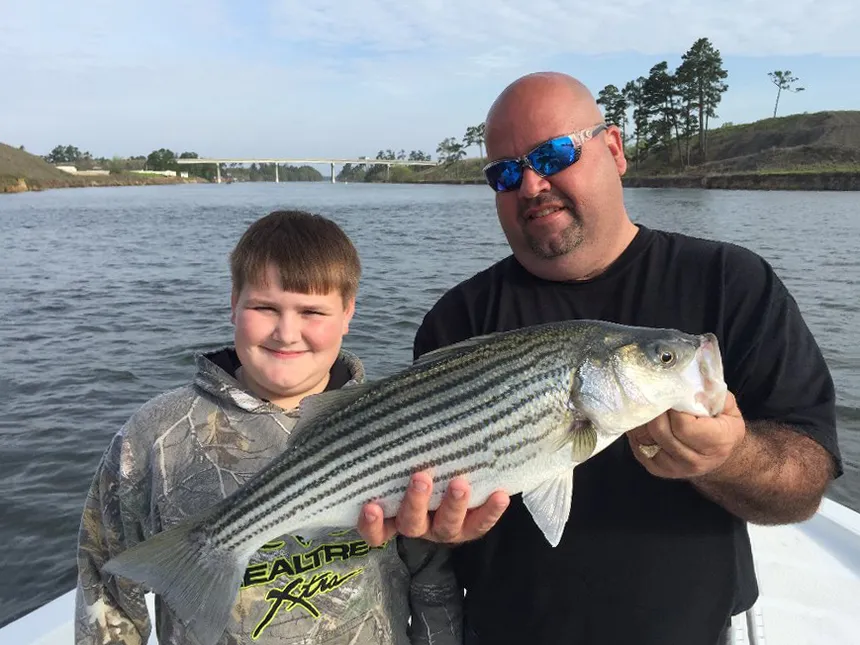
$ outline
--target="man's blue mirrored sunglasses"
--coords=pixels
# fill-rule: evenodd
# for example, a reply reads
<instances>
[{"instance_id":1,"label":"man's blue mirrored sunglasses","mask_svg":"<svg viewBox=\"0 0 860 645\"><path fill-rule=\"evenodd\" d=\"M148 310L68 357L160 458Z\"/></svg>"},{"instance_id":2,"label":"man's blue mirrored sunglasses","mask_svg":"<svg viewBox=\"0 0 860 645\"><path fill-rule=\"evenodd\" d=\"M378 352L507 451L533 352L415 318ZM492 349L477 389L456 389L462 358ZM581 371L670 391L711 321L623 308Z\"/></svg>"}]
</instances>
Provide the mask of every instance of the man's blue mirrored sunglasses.
<instances>
[{"instance_id":1,"label":"man's blue mirrored sunglasses","mask_svg":"<svg viewBox=\"0 0 860 645\"><path fill-rule=\"evenodd\" d=\"M490 187L497 192L516 190L521 186L525 167L531 168L534 172L543 177L550 176L569 167L580 158L582 144L606 128L606 124L602 123L590 128L554 138L540 144L521 157L500 159L487 164L482 170Z\"/></svg>"}]
</instances>

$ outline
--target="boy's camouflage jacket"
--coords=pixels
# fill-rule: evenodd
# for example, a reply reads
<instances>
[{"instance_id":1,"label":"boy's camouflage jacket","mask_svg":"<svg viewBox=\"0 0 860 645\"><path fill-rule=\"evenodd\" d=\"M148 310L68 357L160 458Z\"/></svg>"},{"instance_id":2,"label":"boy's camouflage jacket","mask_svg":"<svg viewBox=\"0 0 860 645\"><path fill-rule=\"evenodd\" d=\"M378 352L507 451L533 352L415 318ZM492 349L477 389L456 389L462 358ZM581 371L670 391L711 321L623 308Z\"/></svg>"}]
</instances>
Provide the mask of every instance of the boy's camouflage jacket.
<instances>
[{"instance_id":1,"label":"boy's camouflage jacket","mask_svg":"<svg viewBox=\"0 0 860 645\"><path fill-rule=\"evenodd\" d=\"M141 407L113 438L98 467L83 509L77 556L79 573L76 599L75 638L78 645L142 645L150 639L151 625L142 589L128 580L100 574L100 568L109 558L150 535L208 507L232 492L290 445L290 432L298 417L250 394L219 364L232 349L198 357L194 383L158 396ZM444 549L423 541L401 539L371 550L354 530L311 541L290 535L269 544L251 558L230 623L219 644L278 644L377 645L415 643L461 643L462 600ZM184 645L193 642L175 615L156 598L158 642L164 645ZM364 370L357 357L344 350L338 358L350 369L351 383L364 381Z\"/></svg>"}]
</instances>

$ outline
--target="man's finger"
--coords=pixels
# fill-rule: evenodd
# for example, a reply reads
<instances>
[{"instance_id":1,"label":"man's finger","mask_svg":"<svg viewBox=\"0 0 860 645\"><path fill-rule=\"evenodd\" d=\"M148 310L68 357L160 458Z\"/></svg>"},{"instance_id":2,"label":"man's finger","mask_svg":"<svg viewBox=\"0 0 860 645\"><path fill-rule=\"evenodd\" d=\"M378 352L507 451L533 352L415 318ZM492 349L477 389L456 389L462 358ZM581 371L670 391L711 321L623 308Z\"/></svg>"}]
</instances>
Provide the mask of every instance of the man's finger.
<instances>
[{"instance_id":1,"label":"man's finger","mask_svg":"<svg viewBox=\"0 0 860 645\"><path fill-rule=\"evenodd\" d=\"M464 478L454 478L449 485L439 507L434 514L431 531L433 540L441 542L452 542L459 536L467 513L470 494L470 486Z\"/></svg>"},{"instance_id":2,"label":"man's finger","mask_svg":"<svg viewBox=\"0 0 860 645\"><path fill-rule=\"evenodd\" d=\"M365 505L359 518L357 529L362 538L372 547L378 547L392 538L396 533L396 528L393 519L385 520L380 506L373 503L369 503Z\"/></svg>"},{"instance_id":3,"label":"man's finger","mask_svg":"<svg viewBox=\"0 0 860 645\"><path fill-rule=\"evenodd\" d=\"M731 391L727 391L726 398L723 409L720 414L738 417L742 416L737 403L737 399Z\"/></svg>"},{"instance_id":4,"label":"man's finger","mask_svg":"<svg viewBox=\"0 0 860 645\"><path fill-rule=\"evenodd\" d=\"M628 434L628 440L634 457L638 462L644 466L646 470L652 474L660 475L659 469L655 464L656 457L662 450L658 444L650 443L652 440L649 434L648 436L649 443L640 443L640 440L635 436ZM642 450L643 444L648 449Z\"/></svg>"},{"instance_id":5,"label":"man's finger","mask_svg":"<svg viewBox=\"0 0 860 645\"><path fill-rule=\"evenodd\" d=\"M426 473L416 473L412 477L408 488L398 510L395 525L399 533L407 537L422 537L430 530L429 509L429 502L432 489L432 478Z\"/></svg>"},{"instance_id":6,"label":"man's finger","mask_svg":"<svg viewBox=\"0 0 860 645\"><path fill-rule=\"evenodd\" d=\"M680 461L664 450L660 450L649 462L646 467L652 474L662 478L675 479L683 478L687 477L687 472L688 464Z\"/></svg>"},{"instance_id":7,"label":"man's finger","mask_svg":"<svg viewBox=\"0 0 860 645\"><path fill-rule=\"evenodd\" d=\"M460 538L463 541L473 540L484 536L498 521L509 505L510 499L508 495L502 491L495 491L482 506L474 509L467 515Z\"/></svg>"},{"instance_id":8,"label":"man's finger","mask_svg":"<svg viewBox=\"0 0 860 645\"><path fill-rule=\"evenodd\" d=\"M676 461L689 463L695 461L698 455L695 451L680 441L673 432L673 422L680 427L684 422L677 412L669 410L669 413L662 415L648 424L651 436L656 444L662 449L658 453L663 452L662 461L669 457ZM656 459L656 453L652 459Z\"/></svg>"},{"instance_id":9,"label":"man's finger","mask_svg":"<svg viewBox=\"0 0 860 645\"><path fill-rule=\"evenodd\" d=\"M645 424L631 430L626 433L628 440L636 455L639 456L641 451L640 446L652 446L656 448L659 448L650 433L649 424Z\"/></svg>"}]
</instances>

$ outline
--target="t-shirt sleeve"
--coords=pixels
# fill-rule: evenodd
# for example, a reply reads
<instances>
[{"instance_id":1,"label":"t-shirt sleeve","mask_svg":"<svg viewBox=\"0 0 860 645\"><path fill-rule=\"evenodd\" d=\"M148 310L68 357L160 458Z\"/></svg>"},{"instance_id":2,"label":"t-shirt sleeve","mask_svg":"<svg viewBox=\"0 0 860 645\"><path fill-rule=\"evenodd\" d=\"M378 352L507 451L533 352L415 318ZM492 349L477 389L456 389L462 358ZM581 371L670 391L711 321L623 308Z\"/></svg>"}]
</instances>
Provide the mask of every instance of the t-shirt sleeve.
<instances>
[{"instance_id":1,"label":"t-shirt sleeve","mask_svg":"<svg viewBox=\"0 0 860 645\"><path fill-rule=\"evenodd\" d=\"M772 420L789 426L815 440L832 455L837 476L842 474L841 456L837 441L835 411L835 387L828 367L816 341L804 320L797 303L773 269L763 258L744 250L736 250L726 256L725 304L724 319L726 323L723 351L727 385L737 398L742 413L747 420Z\"/></svg>"}]
</instances>

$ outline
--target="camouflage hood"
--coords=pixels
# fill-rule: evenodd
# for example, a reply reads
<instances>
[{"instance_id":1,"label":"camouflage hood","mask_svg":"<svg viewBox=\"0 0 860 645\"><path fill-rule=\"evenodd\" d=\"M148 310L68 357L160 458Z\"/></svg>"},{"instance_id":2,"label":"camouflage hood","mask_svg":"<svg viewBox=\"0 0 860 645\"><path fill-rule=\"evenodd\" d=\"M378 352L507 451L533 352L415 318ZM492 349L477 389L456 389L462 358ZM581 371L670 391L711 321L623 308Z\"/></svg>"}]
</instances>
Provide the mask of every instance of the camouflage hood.
<instances>
[{"instance_id":1,"label":"camouflage hood","mask_svg":"<svg viewBox=\"0 0 860 645\"><path fill-rule=\"evenodd\" d=\"M127 580L100 574L101 567L109 558L151 535L218 503L289 446L298 411L286 411L249 393L231 374L230 363L239 364L231 348L197 357L197 370L192 384L160 395L142 406L114 437L99 465L83 512L78 547L79 574L76 609L76 643L145 643L152 628L141 589ZM298 535L285 536L266 545L251 558L222 644L273 642L295 644L405 644L448 634L452 643L459 642L460 599L446 560L447 552L418 540L392 541L379 548L370 548L353 529L310 540ZM155 602L159 618L158 641L163 645L179 645L191 642L183 626L164 603ZM364 370L359 358L344 350L339 356L340 370L348 370L347 386L364 381ZM428 630L426 635L412 634L407 621L413 611Z\"/></svg>"}]
</instances>

